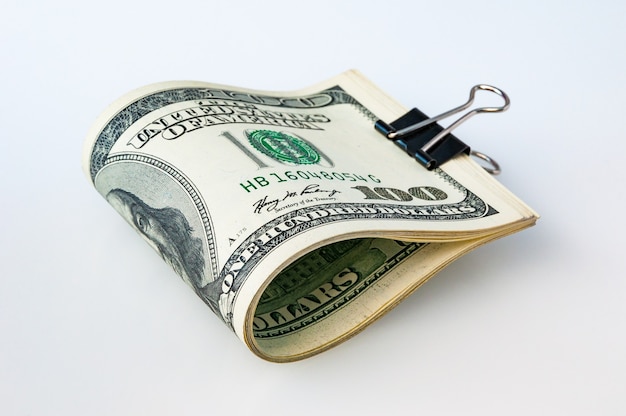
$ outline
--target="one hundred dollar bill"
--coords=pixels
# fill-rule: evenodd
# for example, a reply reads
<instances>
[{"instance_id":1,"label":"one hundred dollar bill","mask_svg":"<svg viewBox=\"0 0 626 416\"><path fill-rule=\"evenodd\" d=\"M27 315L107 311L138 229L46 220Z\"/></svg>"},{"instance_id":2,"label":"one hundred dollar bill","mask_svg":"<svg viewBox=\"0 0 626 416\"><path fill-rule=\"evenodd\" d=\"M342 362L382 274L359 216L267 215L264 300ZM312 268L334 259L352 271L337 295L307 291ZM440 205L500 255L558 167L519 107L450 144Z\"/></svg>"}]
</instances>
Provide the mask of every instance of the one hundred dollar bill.
<instances>
[{"instance_id":1,"label":"one hundred dollar bill","mask_svg":"<svg viewBox=\"0 0 626 416\"><path fill-rule=\"evenodd\" d=\"M538 215L464 154L429 172L373 129L376 119L393 120L407 111L354 70L310 89L289 93L265 92L198 82L170 82L145 87L123 97L102 114L88 135L84 156L85 173L98 191L222 320L260 357L274 361L292 361L318 353L350 337L399 302L448 263L480 244L535 224Z\"/></svg>"}]
</instances>

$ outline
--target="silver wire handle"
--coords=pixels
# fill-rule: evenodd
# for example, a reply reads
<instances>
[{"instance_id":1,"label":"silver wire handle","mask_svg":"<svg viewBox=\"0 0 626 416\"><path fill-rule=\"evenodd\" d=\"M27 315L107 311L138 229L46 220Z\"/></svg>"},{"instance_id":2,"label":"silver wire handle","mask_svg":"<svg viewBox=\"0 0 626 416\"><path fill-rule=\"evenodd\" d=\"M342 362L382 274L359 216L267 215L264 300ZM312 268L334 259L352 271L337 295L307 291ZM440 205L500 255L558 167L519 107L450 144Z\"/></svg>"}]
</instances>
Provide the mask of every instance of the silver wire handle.
<instances>
[{"instance_id":1,"label":"silver wire handle","mask_svg":"<svg viewBox=\"0 0 626 416\"><path fill-rule=\"evenodd\" d=\"M478 113L493 113L506 111L510 105L510 100L507 94L503 91L496 87L484 84L479 84L471 88L468 101L462 105L441 114L418 123L388 134L388 139L395 139L411 133L426 126L464 110L473 104L477 90L483 90L492 92L501 96L505 102L503 106L497 107L481 107L468 112L427 142L421 149L427 151L431 148L445 136L449 134L461 124Z\"/></svg>"},{"instance_id":2,"label":"silver wire handle","mask_svg":"<svg viewBox=\"0 0 626 416\"><path fill-rule=\"evenodd\" d=\"M476 92L480 90L492 92L502 97L504 101L504 105L497 107L483 107L477 108L466 113L436 135L421 147L422 152L428 152L449 134L460 125L475 115L481 113L494 113L506 111L510 106L510 99L506 93L500 89L491 85L479 84L471 88L469 98L467 102L457 107L439 115L387 134L387 137L392 140L397 140L404 136L408 135L424 127L462 111L471 106L475 99ZM486 171L493 175L499 174L501 170L499 165L495 160L481 152L471 151L471 155L483 160L490 164L491 168L483 166Z\"/></svg>"}]
</instances>

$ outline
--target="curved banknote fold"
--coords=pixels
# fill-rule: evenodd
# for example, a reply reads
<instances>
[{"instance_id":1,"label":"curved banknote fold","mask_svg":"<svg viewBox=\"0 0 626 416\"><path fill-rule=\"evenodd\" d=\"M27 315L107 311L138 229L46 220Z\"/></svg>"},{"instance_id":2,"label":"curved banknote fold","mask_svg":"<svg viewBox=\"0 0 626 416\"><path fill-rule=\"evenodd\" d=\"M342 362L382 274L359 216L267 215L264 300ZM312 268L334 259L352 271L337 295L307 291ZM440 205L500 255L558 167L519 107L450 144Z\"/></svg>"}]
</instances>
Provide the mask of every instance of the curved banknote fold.
<instances>
[{"instance_id":1,"label":"curved banknote fold","mask_svg":"<svg viewBox=\"0 0 626 416\"><path fill-rule=\"evenodd\" d=\"M258 356L275 361L293 361L323 351L352 335L383 314L447 264L478 245L535 224L537 215L469 158L461 155L431 172L423 168L373 129L376 119L394 120L406 110L353 70L307 90L290 93L263 92L199 82L171 82L144 87L120 99L100 117L88 136L84 157L84 172L102 195L200 297Z\"/></svg>"}]
</instances>

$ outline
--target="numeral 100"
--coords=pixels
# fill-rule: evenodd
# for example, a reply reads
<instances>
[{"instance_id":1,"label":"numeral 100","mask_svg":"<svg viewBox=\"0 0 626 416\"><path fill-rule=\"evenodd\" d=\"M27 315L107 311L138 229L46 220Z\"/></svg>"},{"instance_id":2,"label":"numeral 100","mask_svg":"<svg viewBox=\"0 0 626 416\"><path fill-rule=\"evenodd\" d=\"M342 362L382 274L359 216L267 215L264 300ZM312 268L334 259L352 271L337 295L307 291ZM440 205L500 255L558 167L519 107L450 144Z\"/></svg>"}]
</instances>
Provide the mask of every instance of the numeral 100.
<instances>
[{"instance_id":1,"label":"numeral 100","mask_svg":"<svg viewBox=\"0 0 626 416\"><path fill-rule=\"evenodd\" d=\"M367 186L357 186L351 188L362 192L367 200L382 200L405 201L410 201L415 198L423 200L438 201L444 200L447 198L447 194L443 191L435 187L427 186L412 187L405 191L399 189L386 187L375 187L371 188Z\"/></svg>"}]
</instances>

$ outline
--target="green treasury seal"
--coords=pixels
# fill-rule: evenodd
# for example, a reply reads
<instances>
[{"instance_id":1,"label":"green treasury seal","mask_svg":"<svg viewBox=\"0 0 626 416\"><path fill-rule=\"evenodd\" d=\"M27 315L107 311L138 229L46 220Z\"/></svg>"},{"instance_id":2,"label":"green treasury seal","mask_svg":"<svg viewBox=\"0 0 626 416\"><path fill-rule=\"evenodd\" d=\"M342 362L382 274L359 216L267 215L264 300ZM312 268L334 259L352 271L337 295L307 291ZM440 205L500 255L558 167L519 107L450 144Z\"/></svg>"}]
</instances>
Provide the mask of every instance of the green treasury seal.
<instances>
[{"instance_id":1,"label":"green treasury seal","mask_svg":"<svg viewBox=\"0 0 626 416\"><path fill-rule=\"evenodd\" d=\"M304 165L315 164L320 161L320 154L314 147L302 139L280 132L269 130L254 130L246 132L250 144L257 150L279 162L298 165Z\"/></svg>"}]
</instances>

